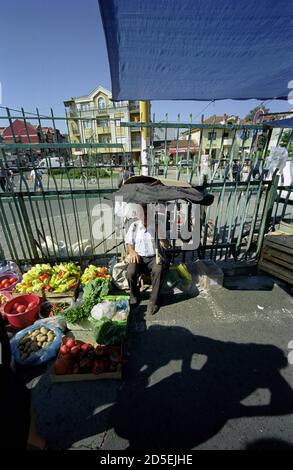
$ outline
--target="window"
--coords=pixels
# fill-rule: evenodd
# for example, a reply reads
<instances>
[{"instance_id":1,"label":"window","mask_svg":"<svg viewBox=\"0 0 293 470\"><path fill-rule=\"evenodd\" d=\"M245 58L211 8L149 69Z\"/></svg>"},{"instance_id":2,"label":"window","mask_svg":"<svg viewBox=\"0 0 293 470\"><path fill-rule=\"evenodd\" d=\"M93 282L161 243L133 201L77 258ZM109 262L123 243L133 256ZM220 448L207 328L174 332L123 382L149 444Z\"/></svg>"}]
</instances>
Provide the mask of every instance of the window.
<instances>
[{"instance_id":1,"label":"window","mask_svg":"<svg viewBox=\"0 0 293 470\"><path fill-rule=\"evenodd\" d=\"M87 103L83 103L80 105L80 109L83 111L86 111L90 110L90 104L89 102Z\"/></svg>"},{"instance_id":2,"label":"window","mask_svg":"<svg viewBox=\"0 0 293 470\"><path fill-rule=\"evenodd\" d=\"M216 140L216 132L214 131L212 132L208 132L208 139L209 141L214 140Z\"/></svg>"},{"instance_id":3,"label":"window","mask_svg":"<svg viewBox=\"0 0 293 470\"><path fill-rule=\"evenodd\" d=\"M229 138L229 132L226 131L225 133L224 131L223 138Z\"/></svg>"},{"instance_id":4,"label":"window","mask_svg":"<svg viewBox=\"0 0 293 470\"><path fill-rule=\"evenodd\" d=\"M98 127L100 127L104 128L109 127L109 121L106 119L98 119L97 122Z\"/></svg>"},{"instance_id":5,"label":"window","mask_svg":"<svg viewBox=\"0 0 293 470\"><path fill-rule=\"evenodd\" d=\"M106 135L99 135L99 143L111 143L111 137Z\"/></svg>"},{"instance_id":6,"label":"window","mask_svg":"<svg viewBox=\"0 0 293 470\"><path fill-rule=\"evenodd\" d=\"M91 128L92 126L92 121L90 120L86 120L82 122L84 122L84 127L87 128Z\"/></svg>"},{"instance_id":7,"label":"window","mask_svg":"<svg viewBox=\"0 0 293 470\"><path fill-rule=\"evenodd\" d=\"M100 109L104 109L106 106L105 99L102 97L101 96L98 100L98 108Z\"/></svg>"}]
</instances>

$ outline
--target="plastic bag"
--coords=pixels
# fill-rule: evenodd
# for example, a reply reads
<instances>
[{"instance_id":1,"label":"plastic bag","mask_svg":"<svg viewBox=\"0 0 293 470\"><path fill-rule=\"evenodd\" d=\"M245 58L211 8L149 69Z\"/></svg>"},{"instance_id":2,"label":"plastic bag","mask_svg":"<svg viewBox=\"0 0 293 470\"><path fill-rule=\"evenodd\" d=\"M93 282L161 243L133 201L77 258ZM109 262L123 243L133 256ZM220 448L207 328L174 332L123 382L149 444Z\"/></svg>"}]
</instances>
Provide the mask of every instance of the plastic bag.
<instances>
[{"instance_id":1,"label":"plastic bag","mask_svg":"<svg viewBox=\"0 0 293 470\"><path fill-rule=\"evenodd\" d=\"M17 363L24 366L34 366L42 364L52 359L57 355L61 345L62 339L62 333L60 329L54 326L48 325L48 322L38 321L33 325L26 328L20 331L14 336L10 342L11 346L11 350L14 358ZM20 352L18 348L19 342L24 337L30 332L41 328L42 326L46 327L53 331L56 335L54 341L48 346L37 351L33 353L26 359L21 359Z\"/></svg>"},{"instance_id":2,"label":"plastic bag","mask_svg":"<svg viewBox=\"0 0 293 470\"><path fill-rule=\"evenodd\" d=\"M119 296L115 295L108 295L104 297L104 301L105 300L111 301L116 303L116 312L112 318L112 320L116 320L118 321L122 320L126 320L129 314L130 309L129 302L129 296L127 295L123 295Z\"/></svg>"},{"instance_id":3,"label":"plastic bag","mask_svg":"<svg viewBox=\"0 0 293 470\"><path fill-rule=\"evenodd\" d=\"M34 323L34 327L36 325L40 328L43 326L50 329L53 327L58 328L63 332L65 332L67 328L67 324L66 321L62 315L57 315L53 317L50 317L38 320Z\"/></svg>"},{"instance_id":4,"label":"plastic bag","mask_svg":"<svg viewBox=\"0 0 293 470\"><path fill-rule=\"evenodd\" d=\"M106 318L111 319L116 313L116 304L115 302L107 301L103 301L94 306L92 310L91 311L91 315L94 319L99 320L103 318Z\"/></svg>"},{"instance_id":5,"label":"plastic bag","mask_svg":"<svg viewBox=\"0 0 293 470\"><path fill-rule=\"evenodd\" d=\"M127 279L126 275L127 273L128 261L125 260L118 263L113 266L112 275L112 280L115 285L119 288L123 290L125 290L129 288Z\"/></svg>"}]
</instances>

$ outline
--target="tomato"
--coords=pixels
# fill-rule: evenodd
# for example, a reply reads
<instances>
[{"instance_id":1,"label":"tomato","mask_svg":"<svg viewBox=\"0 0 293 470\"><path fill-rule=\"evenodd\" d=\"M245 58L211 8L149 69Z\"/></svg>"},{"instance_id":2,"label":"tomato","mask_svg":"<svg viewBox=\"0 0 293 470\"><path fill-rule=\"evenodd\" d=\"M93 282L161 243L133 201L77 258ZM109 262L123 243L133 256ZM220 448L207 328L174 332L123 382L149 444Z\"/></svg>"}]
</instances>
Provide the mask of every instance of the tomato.
<instances>
[{"instance_id":1,"label":"tomato","mask_svg":"<svg viewBox=\"0 0 293 470\"><path fill-rule=\"evenodd\" d=\"M16 277L12 277L12 279L11 277L9 281L10 283L11 284L12 284L16 282L17 282L18 279Z\"/></svg>"},{"instance_id":2,"label":"tomato","mask_svg":"<svg viewBox=\"0 0 293 470\"><path fill-rule=\"evenodd\" d=\"M18 308L21 304L17 302L15 302L13 306L13 308L17 309L17 306Z\"/></svg>"},{"instance_id":3,"label":"tomato","mask_svg":"<svg viewBox=\"0 0 293 470\"><path fill-rule=\"evenodd\" d=\"M74 345L75 347L75 340L71 338L67 340L66 344L67 348L71 349Z\"/></svg>"},{"instance_id":4,"label":"tomato","mask_svg":"<svg viewBox=\"0 0 293 470\"><path fill-rule=\"evenodd\" d=\"M26 310L26 306L24 305L19 305L16 310L17 310L18 313L24 313Z\"/></svg>"},{"instance_id":5,"label":"tomato","mask_svg":"<svg viewBox=\"0 0 293 470\"><path fill-rule=\"evenodd\" d=\"M62 345L60 349L61 354L63 355L67 353L68 351L68 349L66 345Z\"/></svg>"},{"instance_id":6,"label":"tomato","mask_svg":"<svg viewBox=\"0 0 293 470\"><path fill-rule=\"evenodd\" d=\"M30 310L34 308L35 306L36 308L36 303L34 302L30 302L27 306L28 309Z\"/></svg>"},{"instance_id":7,"label":"tomato","mask_svg":"<svg viewBox=\"0 0 293 470\"><path fill-rule=\"evenodd\" d=\"M26 313L30 311L32 309L26 308L24 313Z\"/></svg>"},{"instance_id":8,"label":"tomato","mask_svg":"<svg viewBox=\"0 0 293 470\"><path fill-rule=\"evenodd\" d=\"M81 350L84 351L84 352L89 350L92 346L91 344L87 343L83 343L81 346Z\"/></svg>"},{"instance_id":9,"label":"tomato","mask_svg":"<svg viewBox=\"0 0 293 470\"><path fill-rule=\"evenodd\" d=\"M10 283L8 282L6 282L2 287L3 289L3 286L5 290L6 289L10 287Z\"/></svg>"},{"instance_id":10,"label":"tomato","mask_svg":"<svg viewBox=\"0 0 293 470\"><path fill-rule=\"evenodd\" d=\"M79 351L80 353L80 345L74 345L71 349L70 351L71 355L75 356L78 355Z\"/></svg>"},{"instance_id":11,"label":"tomato","mask_svg":"<svg viewBox=\"0 0 293 470\"><path fill-rule=\"evenodd\" d=\"M63 357L61 358L56 360L55 364L54 365L55 372L57 375L61 375L68 374L72 373L72 359L69 357Z\"/></svg>"}]
</instances>

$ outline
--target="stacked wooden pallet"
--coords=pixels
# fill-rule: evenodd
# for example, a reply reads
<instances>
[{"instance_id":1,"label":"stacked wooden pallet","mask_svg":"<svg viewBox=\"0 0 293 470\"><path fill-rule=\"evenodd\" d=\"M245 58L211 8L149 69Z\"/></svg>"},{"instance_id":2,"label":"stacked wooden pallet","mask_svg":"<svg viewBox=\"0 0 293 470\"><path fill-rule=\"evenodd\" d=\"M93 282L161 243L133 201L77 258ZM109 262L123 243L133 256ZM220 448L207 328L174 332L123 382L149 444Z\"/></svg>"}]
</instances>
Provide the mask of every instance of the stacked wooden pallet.
<instances>
[{"instance_id":1,"label":"stacked wooden pallet","mask_svg":"<svg viewBox=\"0 0 293 470\"><path fill-rule=\"evenodd\" d=\"M264 271L293 285L293 234L278 231L266 235L264 241L260 259L258 266Z\"/></svg>"}]
</instances>

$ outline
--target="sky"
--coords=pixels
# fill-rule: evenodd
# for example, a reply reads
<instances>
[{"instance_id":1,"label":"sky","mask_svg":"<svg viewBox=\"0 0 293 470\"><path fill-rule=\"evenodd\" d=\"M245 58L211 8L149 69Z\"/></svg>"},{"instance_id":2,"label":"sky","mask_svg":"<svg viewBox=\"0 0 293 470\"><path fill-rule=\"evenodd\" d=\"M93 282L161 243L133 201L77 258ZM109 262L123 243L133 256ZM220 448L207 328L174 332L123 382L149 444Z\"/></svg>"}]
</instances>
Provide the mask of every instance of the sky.
<instances>
[{"instance_id":1,"label":"sky","mask_svg":"<svg viewBox=\"0 0 293 470\"><path fill-rule=\"evenodd\" d=\"M0 17L0 79L2 91L2 105L15 109L23 108L27 111L35 112L37 106L41 114L48 114L52 107L55 115L64 116L63 100L76 96L85 95L92 91L99 84L110 90L111 86L108 58L98 4L98 0L1 0ZM192 112L194 122L198 122L203 112L206 117L213 114L235 114L242 117L260 102L256 100L239 101L224 100L213 103L190 101L152 101L152 108L156 121L162 121L167 113L169 121L176 121L178 113L182 122L189 122L189 116ZM273 111L286 111L290 109L289 103L277 100L263 103ZM60 125L61 130L66 130Z\"/></svg>"}]
</instances>

